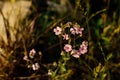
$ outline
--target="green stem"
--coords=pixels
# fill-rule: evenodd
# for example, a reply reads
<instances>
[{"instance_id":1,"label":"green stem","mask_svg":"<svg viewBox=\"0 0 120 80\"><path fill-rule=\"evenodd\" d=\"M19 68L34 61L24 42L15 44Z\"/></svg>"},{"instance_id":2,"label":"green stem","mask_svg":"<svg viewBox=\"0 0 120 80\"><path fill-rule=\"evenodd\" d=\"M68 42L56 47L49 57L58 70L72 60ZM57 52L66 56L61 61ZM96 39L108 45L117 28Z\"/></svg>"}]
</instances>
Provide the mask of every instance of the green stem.
<instances>
[{"instance_id":1,"label":"green stem","mask_svg":"<svg viewBox=\"0 0 120 80\"><path fill-rule=\"evenodd\" d=\"M107 11L107 9L103 9L99 11L98 11L90 16L88 20L90 21L92 18L101 13Z\"/></svg>"},{"instance_id":2,"label":"green stem","mask_svg":"<svg viewBox=\"0 0 120 80\"><path fill-rule=\"evenodd\" d=\"M91 33L89 23L89 19L87 15L86 19L86 23L88 31L88 41L92 40L91 39Z\"/></svg>"},{"instance_id":3,"label":"green stem","mask_svg":"<svg viewBox=\"0 0 120 80\"><path fill-rule=\"evenodd\" d=\"M98 43L100 48L102 52L102 54L104 58L105 62L105 67L106 65L107 69L109 69L108 66L109 66L108 61L105 56L105 54L102 47L100 42ZM109 70L107 70L108 76L108 80L110 80L110 74Z\"/></svg>"},{"instance_id":4,"label":"green stem","mask_svg":"<svg viewBox=\"0 0 120 80\"><path fill-rule=\"evenodd\" d=\"M80 0L76 0L76 4L73 16L75 18L77 12L80 2Z\"/></svg>"},{"instance_id":5,"label":"green stem","mask_svg":"<svg viewBox=\"0 0 120 80\"><path fill-rule=\"evenodd\" d=\"M62 52L62 39L59 35L60 44L60 48Z\"/></svg>"}]
</instances>

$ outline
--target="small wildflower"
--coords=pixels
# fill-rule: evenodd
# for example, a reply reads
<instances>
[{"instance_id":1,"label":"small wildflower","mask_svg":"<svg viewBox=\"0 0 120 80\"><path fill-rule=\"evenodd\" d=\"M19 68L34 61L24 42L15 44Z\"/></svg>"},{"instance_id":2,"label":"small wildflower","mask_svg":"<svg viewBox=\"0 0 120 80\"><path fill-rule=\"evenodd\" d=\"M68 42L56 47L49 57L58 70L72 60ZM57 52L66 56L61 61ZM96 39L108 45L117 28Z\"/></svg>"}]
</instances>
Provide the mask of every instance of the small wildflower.
<instances>
[{"instance_id":1,"label":"small wildflower","mask_svg":"<svg viewBox=\"0 0 120 80\"><path fill-rule=\"evenodd\" d=\"M79 30L80 38L82 36L82 32L84 29L85 28L80 28Z\"/></svg>"},{"instance_id":2,"label":"small wildflower","mask_svg":"<svg viewBox=\"0 0 120 80\"><path fill-rule=\"evenodd\" d=\"M66 34L66 33L62 35L64 40L68 40L69 39L68 34Z\"/></svg>"},{"instance_id":3,"label":"small wildflower","mask_svg":"<svg viewBox=\"0 0 120 80\"><path fill-rule=\"evenodd\" d=\"M23 60L27 61L28 60L28 56L24 56L23 59Z\"/></svg>"},{"instance_id":4,"label":"small wildflower","mask_svg":"<svg viewBox=\"0 0 120 80\"><path fill-rule=\"evenodd\" d=\"M72 50L72 46L70 44L66 44L64 47L64 49L66 52L70 52Z\"/></svg>"},{"instance_id":5,"label":"small wildflower","mask_svg":"<svg viewBox=\"0 0 120 80\"><path fill-rule=\"evenodd\" d=\"M79 29L78 25L74 25L73 28L74 29L76 34L79 34Z\"/></svg>"},{"instance_id":6,"label":"small wildflower","mask_svg":"<svg viewBox=\"0 0 120 80\"><path fill-rule=\"evenodd\" d=\"M68 22L64 25L67 27L70 27L72 24L72 22Z\"/></svg>"},{"instance_id":7,"label":"small wildflower","mask_svg":"<svg viewBox=\"0 0 120 80\"><path fill-rule=\"evenodd\" d=\"M52 74L51 70L48 70L48 75L52 75Z\"/></svg>"},{"instance_id":8,"label":"small wildflower","mask_svg":"<svg viewBox=\"0 0 120 80\"><path fill-rule=\"evenodd\" d=\"M71 51L71 55L76 58L79 58L81 54L79 54L79 51L74 49Z\"/></svg>"},{"instance_id":9,"label":"small wildflower","mask_svg":"<svg viewBox=\"0 0 120 80\"><path fill-rule=\"evenodd\" d=\"M36 63L32 65L33 70L38 70L40 67L38 63Z\"/></svg>"},{"instance_id":10,"label":"small wildflower","mask_svg":"<svg viewBox=\"0 0 120 80\"><path fill-rule=\"evenodd\" d=\"M83 54L87 53L87 50L88 42L85 41L84 40L80 46L79 51L82 55Z\"/></svg>"},{"instance_id":11,"label":"small wildflower","mask_svg":"<svg viewBox=\"0 0 120 80\"><path fill-rule=\"evenodd\" d=\"M71 34L75 35L76 32L75 32L74 28L70 28L70 30Z\"/></svg>"},{"instance_id":12,"label":"small wildflower","mask_svg":"<svg viewBox=\"0 0 120 80\"><path fill-rule=\"evenodd\" d=\"M84 28L79 28L79 26L78 25L74 25L72 29L71 27L70 30L71 34L75 35L76 34L80 34L81 37L82 35L82 30L83 32Z\"/></svg>"},{"instance_id":13,"label":"small wildflower","mask_svg":"<svg viewBox=\"0 0 120 80\"><path fill-rule=\"evenodd\" d=\"M62 28L58 27L56 27L56 29L55 27L53 31L55 32L55 35L57 35L61 34L62 30Z\"/></svg>"},{"instance_id":14,"label":"small wildflower","mask_svg":"<svg viewBox=\"0 0 120 80\"><path fill-rule=\"evenodd\" d=\"M79 50L79 51L81 54L85 54L87 51L87 47L85 46L81 46Z\"/></svg>"},{"instance_id":15,"label":"small wildflower","mask_svg":"<svg viewBox=\"0 0 120 80\"><path fill-rule=\"evenodd\" d=\"M83 40L82 45L87 46L88 46L88 42L86 41L84 41Z\"/></svg>"},{"instance_id":16,"label":"small wildflower","mask_svg":"<svg viewBox=\"0 0 120 80\"><path fill-rule=\"evenodd\" d=\"M31 57L29 58L34 58L34 56L36 53L35 49L31 49L33 50L30 50L29 56Z\"/></svg>"}]
</instances>

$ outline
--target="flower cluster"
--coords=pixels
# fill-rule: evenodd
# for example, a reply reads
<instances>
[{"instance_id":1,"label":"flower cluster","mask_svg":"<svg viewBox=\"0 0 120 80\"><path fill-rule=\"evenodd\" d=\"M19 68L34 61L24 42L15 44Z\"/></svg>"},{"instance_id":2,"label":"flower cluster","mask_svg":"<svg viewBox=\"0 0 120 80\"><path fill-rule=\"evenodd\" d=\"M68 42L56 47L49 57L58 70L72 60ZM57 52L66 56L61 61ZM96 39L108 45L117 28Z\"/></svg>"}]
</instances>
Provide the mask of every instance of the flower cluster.
<instances>
[{"instance_id":1,"label":"flower cluster","mask_svg":"<svg viewBox=\"0 0 120 80\"><path fill-rule=\"evenodd\" d=\"M82 30L83 32L84 28L79 28L79 25L74 25L72 29L71 27L70 30L71 34L75 35L76 34L80 34L78 35L82 36Z\"/></svg>"},{"instance_id":2,"label":"flower cluster","mask_svg":"<svg viewBox=\"0 0 120 80\"><path fill-rule=\"evenodd\" d=\"M63 48L65 52L70 52L73 57L78 58L79 58L81 54L83 54L87 53L87 49L88 43L87 41L83 41L78 50L74 49L70 43L71 41L71 37L72 39L71 35L75 35L73 36L78 35L81 37L82 37L82 33L84 29L85 28L81 28L80 25L76 24L74 24L71 22L67 22L66 24L61 26L62 27L56 26L58 27L54 28L53 32L54 30L55 35L59 35L62 36L63 40L67 40L69 42L63 46L65 47ZM67 33L65 29L67 28Z\"/></svg>"},{"instance_id":3,"label":"flower cluster","mask_svg":"<svg viewBox=\"0 0 120 80\"><path fill-rule=\"evenodd\" d=\"M33 64L29 64L28 67L31 67L33 70L38 70L40 68L39 63L36 62L36 63L33 63L33 61L32 60L34 60L36 53L35 49L32 49L32 50L31 49L29 53L28 56L26 55L23 57L23 60L28 61ZM41 55L41 54L38 54ZM40 52L39 53L40 53Z\"/></svg>"},{"instance_id":4,"label":"flower cluster","mask_svg":"<svg viewBox=\"0 0 120 80\"><path fill-rule=\"evenodd\" d=\"M33 70L38 70L40 67L38 63L36 63L32 65Z\"/></svg>"},{"instance_id":5,"label":"flower cluster","mask_svg":"<svg viewBox=\"0 0 120 80\"><path fill-rule=\"evenodd\" d=\"M70 52L71 50L71 55L76 58L79 58L81 54L83 54L87 53L87 49L88 43L87 41L83 41L79 48L79 50L73 49L72 50L72 46L69 44L65 44L64 49L66 52Z\"/></svg>"},{"instance_id":6,"label":"flower cluster","mask_svg":"<svg viewBox=\"0 0 120 80\"><path fill-rule=\"evenodd\" d=\"M34 58L34 57L36 53L35 49L32 49L31 51L30 49L29 56L31 59ZM26 61L28 60L28 56L26 54L23 58L23 60L27 60Z\"/></svg>"},{"instance_id":7,"label":"flower cluster","mask_svg":"<svg viewBox=\"0 0 120 80\"><path fill-rule=\"evenodd\" d=\"M76 58L79 58L81 54L83 54L87 53L87 49L88 43L87 41L83 41L81 45L80 46L79 50L72 49L74 50L71 51L71 55Z\"/></svg>"},{"instance_id":8,"label":"flower cluster","mask_svg":"<svg viewBox=\"0 0 120 80\"><path fill-rule=\"evenodd\" d=\"M65 27L64 26L62 30L62 28L58 26L55 28L53 30L56 36L57 35L62 35L62 36L64 40L68 40L69 39L69 35L68 34L64 32L64 28L67 28L67 27L70 28L69 30L72 35L79 34L80 36L81 37L82 37L82 33L84 29L85 28L79 28L81 27L77 24L72 24L72 22L67 22L65 25ZM73 27L71 27L71 26L72 26Z\"/></svg>"}]
</instances>

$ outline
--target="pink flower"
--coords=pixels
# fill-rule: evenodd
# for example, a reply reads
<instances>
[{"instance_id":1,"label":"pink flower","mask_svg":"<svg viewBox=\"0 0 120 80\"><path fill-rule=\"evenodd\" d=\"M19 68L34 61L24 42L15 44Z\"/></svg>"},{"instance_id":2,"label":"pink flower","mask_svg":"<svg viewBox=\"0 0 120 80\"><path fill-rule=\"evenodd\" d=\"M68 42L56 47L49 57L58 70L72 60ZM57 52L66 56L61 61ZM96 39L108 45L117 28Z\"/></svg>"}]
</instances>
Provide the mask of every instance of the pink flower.
<instances>
[{"instance_id":1,"label":"pink flower","mask_svg":"<svg viewBox=\"0 0 120 80\"><path fill-rule=\"evenodd\" d=\"M86 46L82 46L82 44L79 50L79 51L81 54L85 54L87 51L87 47Z\"/></svg>"},{"instance_id":2,"label":"pink flower","mask_svg":"<svg viewBox=\"0 0 120 80\"><path fill-rule=\"evenodd\" d=\"M78 50L73 49L71 52L71 55L76 58L79 58L81 54L80 54Z\"/></svg>"},{"instance_id":3,"label":"pink flower","mask_svg":"<svg viewBox=\"0 0 120 80\"><path fill-rule=\"evenodd\" d=\"M24 56L23 59L24 60L28 61L26 60L28 60L28 56Z\"/></svg>"},{"instance_id":4,"label":"pink flower","mask_svg":"<svg viewBox=\"0 0 120 80\"><path fill-rule=\"evenodd\" d=\"M66 44L64 47L64 49L66 52L70 52L72 50L72 46L70 44Z\"/></svg>"},{"instance_id":5,"label":"pink flower","mask_svg":"<svg viewBox=\"0 0 120 80\"><path fill-rule=\"evenodd\" d=\"M82 45L87 46L88 46L88 42L86 41L84 41L83 40Z\"/></svg>"},{"instance_id":6,"label":"pink flower","mask_svg":"<svg viewBox=\"0 0 120 80\"><path fill-rule=\"evenodd\" d=\"M78 25L74 25L73 28L74 29L76 34L79 34L79 29Z\"/></svg>"},{"instance_id":7,"label":"pink flower","mask_svg":"<svg viewBox=\"0 0 120 80\"><path fill-rule=\"evenodd\" d=\"M74 50L71 51L71 55L76 58L79 58L81 54L83 54L87 53L87 49L88 43L87 41L83 41L81 45L80 46L79 50L72 49Z\"/></svg>"},{"instance_id":8,"label":"pink flower","mask_svg":"<svg viewBox=\"0 0 120 80\"><path fill-rule=\"evenodd\" d=\"M80 38L82 36L82 32L84 29L85 28L80 28L79 30Z\"/></svg>"},{"instance_id":9,"label":"pink flower","mask_svg":"<svg viewBox=\"0 0 120 80\"><path fill-rule=\"evenodd\" d=\"M81 45L80 46L79 51L82 55L83 54L87 53L88 49L87 51L88 42L87 41L83 41Z\"/></svg>"},{"instance_id":10,"label":"pink flower","mask_svg":"<svg viewBox=\"0 0 120 80\"><path fill-rule=\"evenodd\" d=\"M62 30L62 28L58 27L56 27L56 29L55 27L53 31L55 32L55 35L57 35L61 34Z\"/></svg>"},{"instance_id":11,"label":"pink flower","mask_svg":"<svg viewBox=\"0 0 120 80\"><path fill-rule=\"evenodd\" d=\"M72 24L72 22L68 22L64 25L67 27L70 27Z\"/></svg>"},{"instance_id":12,"label":"pink flower","mask_svg":"<svg viewBox=\"0 0 120 80\"><path fill-rule=\"evenodd\" d=\"M51 70L48 70L48 75L52 75L52 74Z\"/></svg>"},{"instance_id":13,"label":"pink flower","mask_svg":"<svg viewBox=\"0 0 120 80\"><path fill-rule=\"evenodd\" d=\"M70 28L70 30L71 34L75 35L76 32L75 32L74 28Z\"/></svg>"},{"instance_id":14,"label":"pink flower","mask_svg":"<svg viewBox=\"0 0 120 80\"><path fill-rule=\"evenodd\" d=\"M69 38L68 33L67 35L66 33L62 35L64 40L68 40Z\"/></svg>"},{"instance_id":15,"label":"pink flower","mask_svg":"<svg viewBox=\"0 0 120 80\"><path fill-rule=\"evenodd\" d=\"M83 32L84 28L79 28L79 25L74 25L72 29L71 27L70 30L71 34L75 35L76 34L80 34L81 37L82 35L82 30Z\"/></svg>"},{"instance_id":16,"label":"pink flower","mask_svg":"<svg viewBox=\"0 0 120 80\"><path fill-rule=\"evenodd\" d=\"M29 58L34 58L34 56L36 53L35 49L31 49L33 50L30 50L29 56L31 57Z\"/></svg>"},{"instance_id":17,"label":"pink flower","mask_svg":"<svg viewBox=\"0 0 120 80\"><path fill-rule=\"evenodd\" d=\"M33 70L38 70L40 67L38 63L36 63L32 65Z\"/></svg>"}]
</instances>

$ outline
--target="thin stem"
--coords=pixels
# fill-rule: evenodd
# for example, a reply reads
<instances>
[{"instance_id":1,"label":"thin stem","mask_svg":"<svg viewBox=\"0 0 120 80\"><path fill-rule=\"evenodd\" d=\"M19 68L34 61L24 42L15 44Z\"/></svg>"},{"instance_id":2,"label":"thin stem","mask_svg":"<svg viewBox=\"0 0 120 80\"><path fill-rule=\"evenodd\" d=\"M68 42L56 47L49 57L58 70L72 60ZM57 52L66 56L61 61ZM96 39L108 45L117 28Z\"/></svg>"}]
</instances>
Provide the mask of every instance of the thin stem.
<instances>
[{"instance_id":1,"label":"thin stem","mask_svg":"<svg viewBox=\"0 0 120 80\"><path fill-rule=\"evenodd\" d=\"M80 2L80 0L76 0L76 4L73 16L75 18L77 12Z\"/></svg>"},{"instance_id":2,"label":"thin stem","mask_svg":"<svg viewBox=\"0 0 120 80\"><path fill-rule=\"evenodd\" d=\"M62 39L59 35L60 44L60 48L62 52L62 42L63 44Z\"/></svg>"},{"instance_id":3,"label":"thin stem","mask_svg":"<svg viewBox=\"0 0 120 80\"><path fill-rule=\"evenodd\" d=\"M103 9L101 10L100 10L90 16L88 20L90 21L92 18L101 13L107 11L107 9Z\"/></svg>"},{"instance_id":4,"label":"thin stem","mask_svg":"<svg viewBox=\"0 0 120 80\"><path fill-rule=\"evenodd\" d=\"M92 40L91 39L91 33L89 23L89 19L87 15L86 19L86 23L88 31L88 41Z\"/></svg>"},{"instance_id":5,"label":"thin stem","mask_svg":"<svg viewBox=\"0 0 120 80\"><path fill-rule=\"evenodd\" d=\"M103 58L104 56L105 64L105 65L107 68L108 69L108 65L109 67L108 62L108 61L105 56L105 54L102 47L100 42L98 43L100 48L102 52ZM107 69L108 75L108 80L110 80L110 74L109 69L108 71Z\"/></svg>"},{"instance_id":6,"label":"thin stem","mask_svg":"<svg viewBox=\"0 0 120 80\"><path fill-rule=\"evenodd\" d=\"M100 42L98 42L98 44L102 52L103 57L106 63L107 59L105 57L105 55L102 47Z\"/></svg>"}]
</instances>

